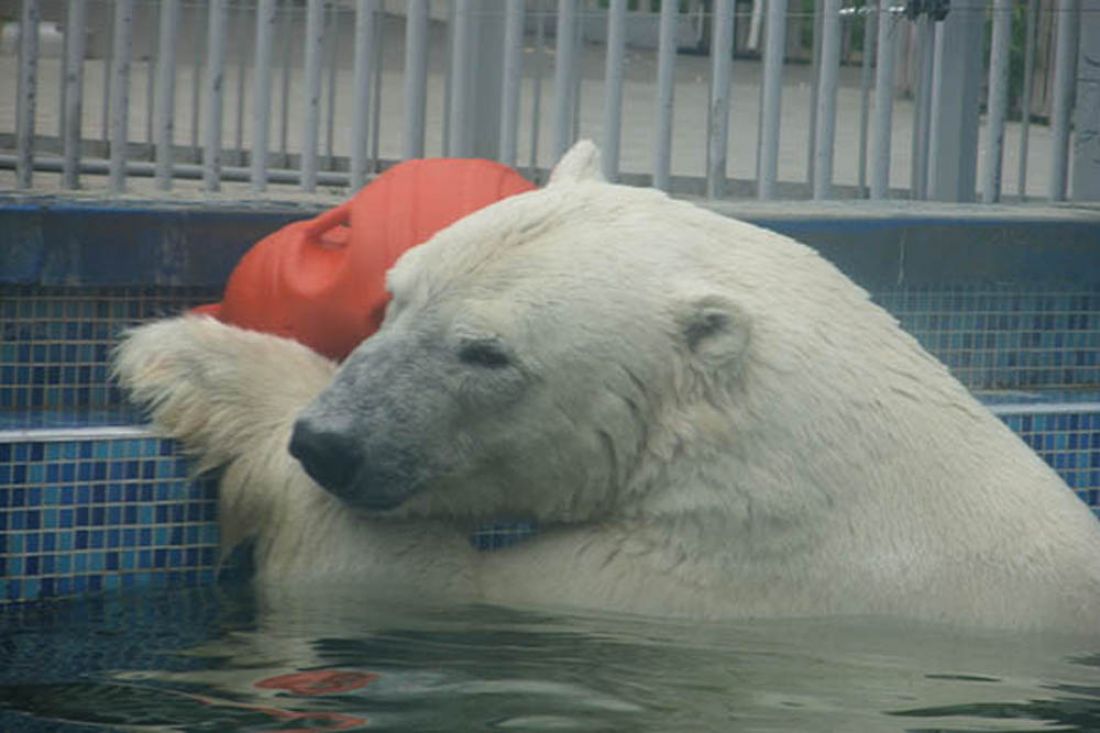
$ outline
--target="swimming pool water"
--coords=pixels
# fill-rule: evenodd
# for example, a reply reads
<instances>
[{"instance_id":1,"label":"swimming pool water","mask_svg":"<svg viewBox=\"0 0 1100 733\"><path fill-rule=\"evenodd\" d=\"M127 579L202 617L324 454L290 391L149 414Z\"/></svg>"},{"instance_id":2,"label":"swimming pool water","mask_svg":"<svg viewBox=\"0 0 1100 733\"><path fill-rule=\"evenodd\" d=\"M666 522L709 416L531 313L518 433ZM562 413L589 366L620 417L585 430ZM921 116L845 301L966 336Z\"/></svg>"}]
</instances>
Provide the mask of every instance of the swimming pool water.
<instances>
[{"instance_id":1,"label":"swimming pool water","mask_svg":"<svg viewBox=\"0 0 1100 733\"><path fill-rule=\"evenodd\" d=\"M609 615L511 610L497 607L411 608L347 589L323 588L259 595L239 586L149 591L39 604L0 615L0 731L86 731L144 726L173 731L377 730L448 731L506 730L713 731L885 731L1100 730L1100 638L966 631L929 625L899 625L873 619L691 623Z\"/></svg>"}]
</instances>

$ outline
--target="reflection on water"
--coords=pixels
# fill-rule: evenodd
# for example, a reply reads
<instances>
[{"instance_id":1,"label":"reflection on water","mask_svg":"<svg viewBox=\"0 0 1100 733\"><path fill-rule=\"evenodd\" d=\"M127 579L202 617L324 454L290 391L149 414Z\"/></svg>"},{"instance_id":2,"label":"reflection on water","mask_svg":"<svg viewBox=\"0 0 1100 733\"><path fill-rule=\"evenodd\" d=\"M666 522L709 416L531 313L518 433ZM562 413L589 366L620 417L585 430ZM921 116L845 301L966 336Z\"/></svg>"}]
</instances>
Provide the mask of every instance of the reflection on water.
<instances>
[{"instance_id":1,"label":"reflection on water","mask_svg":"<svg viewBox=\"0 0 1100 733\"><path fill-rule=\"evenodd\" d=\"M0 612L0 730L66 730L291 731L371 730L856 731L940 731L1100 730L1100 638L967 632L930 626L894 625L876 620L751 622L711 624L655 621L621 616L520 611L491 607L419 608L330 588L259 597L240 589L221 588L121 595Z\"/></svg>"}]
</instances>

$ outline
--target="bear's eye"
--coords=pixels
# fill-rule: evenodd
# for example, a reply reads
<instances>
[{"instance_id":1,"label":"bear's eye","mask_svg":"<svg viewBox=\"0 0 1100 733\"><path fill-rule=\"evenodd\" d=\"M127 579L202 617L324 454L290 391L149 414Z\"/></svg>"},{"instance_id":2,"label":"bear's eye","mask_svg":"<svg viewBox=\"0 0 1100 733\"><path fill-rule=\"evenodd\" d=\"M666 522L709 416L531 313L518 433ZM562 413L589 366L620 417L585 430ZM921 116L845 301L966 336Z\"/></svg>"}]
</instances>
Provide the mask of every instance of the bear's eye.
<instances>
[{"instance_id":1,"label":"bear's eye","mask_svg":"<svg viewBox=\"0 0 1100 733\"><path fill-rule=\"evenodd\" d=\"M459 347L458 356L462 362L469 365L490 368L499 368L507 366L511 363L510 357L503 345L496 339L465 340Z\"/></svg>"}]
</instances>

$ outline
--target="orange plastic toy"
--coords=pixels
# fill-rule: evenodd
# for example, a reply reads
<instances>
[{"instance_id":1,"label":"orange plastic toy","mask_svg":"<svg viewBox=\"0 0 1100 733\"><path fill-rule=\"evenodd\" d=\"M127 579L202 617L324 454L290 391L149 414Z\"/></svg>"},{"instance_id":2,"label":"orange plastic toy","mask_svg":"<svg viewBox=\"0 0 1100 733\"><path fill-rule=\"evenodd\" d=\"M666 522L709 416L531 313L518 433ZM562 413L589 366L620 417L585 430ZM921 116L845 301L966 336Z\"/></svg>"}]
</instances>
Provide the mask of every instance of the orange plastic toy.
<instances>
[{"instance_id":1,"label":"orange plastic toy","mask_svg":"<svg viewBox=\"0 0 1100 733\"><path fill-rule=\"evenodd\" d=\"M380 326L388 299L383 276L401 254L462 217L506 197L536 188L508 166L481 159L429 159L406 161L386 171L347 202L311 220L292 223L261 240L243 258L230 277L222 302L194 309L229 324L292 338L335 360L341 360Z\"/></svg>"}]
</instances>

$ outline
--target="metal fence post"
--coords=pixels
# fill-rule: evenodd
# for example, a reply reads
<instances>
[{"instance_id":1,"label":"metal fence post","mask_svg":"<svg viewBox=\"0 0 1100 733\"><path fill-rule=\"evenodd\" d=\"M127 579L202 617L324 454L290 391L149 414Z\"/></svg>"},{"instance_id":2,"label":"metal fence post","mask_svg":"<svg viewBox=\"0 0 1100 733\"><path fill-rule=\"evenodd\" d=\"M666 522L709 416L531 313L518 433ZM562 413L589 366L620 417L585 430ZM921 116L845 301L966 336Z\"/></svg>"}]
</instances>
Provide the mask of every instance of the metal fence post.
<instances>
[{"instance_id":1,"label":"metal fence post","mask_svg":"<svg viewBox=\"0 0 1100 733\"><path fill-rule=\"evenodd\" d=\"M470 153L477 157L493 159L498 157L500 150L503 95L503 66L502 61L505 51L505 18L499 0L474 0L473 36L474 44L474 53L471 59L474 65L472 97L473 105L471 120Z\"/></svg>"},{"instance_id":2,"label":"metal fence post","mask_svg":"<svg viewBox=\"0 0 1100 733\"><path fill-rule=\"evenodd\" d=\"M1007 93L1013 5L1012 0L995 0L993 8L993 25L990 58L985 166L982 184L982 203L994 203L1000 200L1005 122L1008 99Z\"/></svg>"},{"instance_id":3,"label":"metal fence post","mask_svg":"<svg viewBox=\"0 0 1100 733\"><path fill-rule=\"evenodd\" d=\"M446 155L452 157L467 157L471 154L472 142L472 130L471 111L475 71L473 62L475 41L474 34L474 0L454 0L453 25L450 29L451 53L449 61L451 84L447 114L449 131Z\"/></svg>"},{"instance_id":4,"label":"metal fence post","mask_svg":"<svg viewBox=\"0 0 1100 733\"><path fill-rule=\"evenodd\" d=\"M573 67L576 63L575 52L575 32L577 0L558 0L554 86L553 146L551 152L555 163L566 152L572 141L572 81L574 77Z\"/></svg>"},{"instance_id":5,"label":"metal fence post","mask_svg":"<svg viewBox=\"0 0 1100 733\"><path fill-rule=\"evenodd\" d=\"M523 46L524 0L508 0L506 10L504 41L503 73L501 98L499 161L509 165L514 165L517 159L519 119L519 105L523 71Z\"/></svg>"},{"instance_id":6,"label":"metal fence post","mask_svg":"<svg viewBox=\"0 0 1100 733\"><path fill-rule=\"evenodd\" d=\"M170 190L172 185L175 79L176 75L176 40L179 21L179 0L164 0L160 5L157 74L157 83L155 93L155 131L156 187L162 191Z\"/></svg>"},{"instance_id":7,"label":"metal fence post","mask_svg":"<svg viewBox=\"0 0 1100 733\"><path fill-rule=\"evenodd\" d=\"M37 0L23 0L19 40L19 68L17 106L17 187L23 189L31 188L33 179L33 166L37 81L38 49L39 9Z\"/></svg>"},{"instance_id":8,"label":"metal fence post","mask_svg":"<svg viewBox=\"0 0 1100 733\"><path fill-rule=\"evenodd\" d=\"M271 75L273 38L276 31L276 0L259 0L255 28L255 60L253 72L253 85L251 164L250 178L252 190L257 193L266 190L271 108Z\"/></svg>"},{"instance_id":9,"label":"metal fence post","mask_svg":"<svg viewBox=\"0 0 1100 733\"><path fill-rule=\"evenodd\" d=\"M1076 114L1072 195L1073 200L1100 201L1100 0L1081 0L1079 32L1080 43L1076 91Z\"/></svg>"},{"instance_id":10,"label":"metal fence post","mask_svg":"<svg viewBox=\"0 0 1100 733\"><path fill-rule=\"evenodd\" d=\"M281 43L284 44L281 62L281 91L279 117L280 121L279 146L282 167L289 167L288 157L289 111L291 63L293 45L292 22L292 13L295 12L292 0L282 0L282 8L278 11L281 15L279 23Z\"/></svg>"},{"instance_id":11,"label":"metal fence post","mask_svg":"<svg viewBox=\"0 0 1100 733\"><path fill-rule=\"evenodd\" d=\"M861 93L859 142L858 157L858 183L859 195L863 197L867 196L867 155L870 112L870 93L872 77L872 60L875 50L875 44L873 40L877 35L877 13L871 13L863 16L863 43L861 57L860 89Z\"/></svg>"},{"instance_id":12,"label":"metal fence post","mask_svg":"<svg viewBox=\"0 0 1100 733\"><path fill-rule=\"evenodd\" d=\"M612 0L608 12L608 36L605 61L603 124L603 136L601 150L602 172L607 180L614 181L618 180L620 161L625 40L626 0Z\"/></svg>"},{"instance_id":13,"label":"metal fence post","mask_svg":"<svg viewBox=\"0 0 1100 733\"><path fill-rule=\"evenodd\" d=\"M809 117L807 143L806 181L812 190L815 179L815 168L817 157L816 148L819 124L818 120L822 54L822 45L824 33L824 5L823 0L814 0L813 4L811 60Z\"/></svg>"},{"instance_id":14,"label":"metal fence post","mask_svg":"<svg viewBox=\"0 0 1100 733\"><path fill-rule=\"evenodd\" d=\"M425 141L425 120L427 77L427 53L428 13L429 9L427 0L410 0L406 6L405 63L405 100L404 111L405 137L403 151L403 158L407 159L423 157ZM471 0L455 0L460 3L467 3Z\"/></svg>"},{"instance_id":15,"label":"metal fence post","mask_svg":"<svg viewBox=\"0 0 1100 733\"><path fill-rule=\"evenodd\" d=\"M660 9L657 72L657 101L655 130L653 187L668 191L670 180L674 93L675 88L674 79L676 48L675 32L678 15L678 4L674 2L663 2Z\"/></svg>"},{"instance_id":16,"label":"metal fence post","mask_svg":"<svg viewBox=\"0 0 1100 733\"><path fill-rule=\"evenodd\" d=\"M707 196L712 199L724 197L727 180L727 168L732 57L735 34L735 0L717 0L714 7L712 40L711 45L711 90L708 120L707 174Z\"/></svg>"},{"instance_id":17,"label":"metal fence post","mask_svg":"<svg viewBox=\"0 0 1100 733\"><path fill-rule=\"evenodd\" d=\"M787 0L767 0L766 33L759 140L758 173L758 199L770 199L774 197L777 175L783 63L785 50Z\"/></svg>"},{"instance_id":18,"label":"metal fence post","mask_svg":"<svg viewBox=\"0 0 1100 733\"><path fill-rule=\"evenodd\" d=\"M204 189L208 191L216 191L220 188L224 86L225 37L227 20L226 0L211 0L209 10L207 45L206 111L203 135L203 171Z\"/></svg>"},{"instance_id":19,"label":"metal fence post","mask_svg":"<svg viewBox=\"0 0 1100 733\"><path fill-rule=\"evenodd\" d=\"M86 24L86 5L84 0L69 0L67 16L65 71L63 83L66 87L65 100L65 124L63 132L64 162L62 180L63 187L69 189L79 189L79 172L81 153L83 78Z\"/></svg>"},{"instance_id":20,"label":"metal fence post","mask_svg":"<svg viewBox=\"0 0 1100 733\"><path fill-rule=\"evenodd\" d=\"M820 73L816 96L817 104L813 174L813 198L823 199L830 197L833 174L833 151L835 134L836 100L841 46L840 21L840 0L824 0L822 12L822 27Z\"/></svg>"},{"instance_id":21,"label":"metal fence post","mask_svg":"<svg viewBox=\"0 0 1100 733\"><path fill-rule=\"evenodd\" d=\"M536 32L533 75L533 83L531 107L531 141L529 155L528 177L535 179L537 175L537 170L539 147L543 71L545 66L545 14L541 1L536 8Z\"/></svg>"},{"instance_id":22,"label":"metal fence post","mask_svg":"<svg viewBox=\"0 0 1100 733\"><path fill-rule=\"evenodd\" d=\"M320 118L322 59L321 51L324 32L324 0L308 0L306 11L305 47L305 69L304 76L306 97L303 112L304 120L301 153L301 188L309 193L315 190L317 182L317 146L319 134Z\"/></svg>"},{"instance_id":23,"label":"metal fence post","mask_svg":"<svg viewBox=\"0 0 1100 733\"><path fill-rule=\"evenodd\" d=\"M1051 113L1052 148L1051 152L1052 160L1049 196L1052 201L1065 201L1067 188L1068 151L1072 102L1072 92L1075 73L1077 50L1076 19L1077 0L1058 0L1057 5L1055 60L1053 99Z\"/></svg>"},{"instance_id":24,"label":"metal fence post","mask_svg":"<svg viewBox=\"0 0 1100 733\"><path fill-rule=\"evenodd\" d=\"M941 22L936 34L929 167L929 198L942 201L972 202L975 194L980 95L982 71L981 59L984 6L982 0L953 0L947 18Z\"/></svg>"},{"instance_id":25,"label":"metal fence post","mask_svg":"<svg viewBox=\"0 0 1100 733\"><path fill-rule=\"evenodd\" d=\"M328 65L328 72L326 98L326 110L325 167L331 171L333 167L335 154L335 124L338 68L339 56L339 14L343 11L337 4L327 5L326 36L326 61Z\"/></svg>"},{"instance_id":26,"label":"metal fence post","mask_svg":"<svg viewBox=\"0 0 1100 733\"><path fill-rule=\"evenodd\" d=\"M889 175L891 159L892 119L897 30L900 26L900 19L890 11L893 0L879 0L878 12L877 59L874 96L875 102L872 124L870 199L883 199L889 195Z\"/></svg>"},{"instance_id":27,"label":"metal fence post","mask_svg":"<svg viewBox=\"0 0 1100 733\"><path fill-rule=\"evenodd\" d=\"M351 130L349 185L353 191L362 187L366 180L367 135L370 110L370 100L375 18L379 0L357 0L355 28L354 63L354 103Z\"/></svg>"},{"instance_id":28,"label":"metal fence post","mask_svg":"<svg viewBox=\"0 0 1100 733\"><path fill-rule=\"evenodd\" d=\"M1019 164L1018 173L1018 195L1021 201L1027 197L1027 176L1031 111L1032 103L1037 18L1039 10L1039 0L1028 0L1026 17L1024 71L1023 88L1021 94L1021 104L1022 116L1020 132Z\"/></svg>"},{"instance_id":29,"label":"metal fence post","mask_svg":"<svg viewBox=\"0 0 1100 733\"><path fill-rule=\"evenodd\" d=\"M110 113L110 167L109 172L110 190L115 193L121 193L125 188L128 135L129 93L133 22L133 0L117 0L115 7L115 22L113 36L113 56L112 73L114 92L111 98Z\"/></svg>"},{"instance_id":30,"label":"metal fence post","mask_svg":"<svg viewBox=\"0 0 1100 733\"><path fill-rule=\"evenodd\" d=\"M242 165L243 151L246 66L246 45L241 42L236 49L236 95L234 151L235 160L237 165ZM246 38L250 26L249 19L252 8L241 2L237 8L235 25L232 32L239 35L241 39ZM258 17L260 9L257 4L255 11ZM258 43L260 38L255 37L253 42Z\"/></svg>"}]
</instances>

